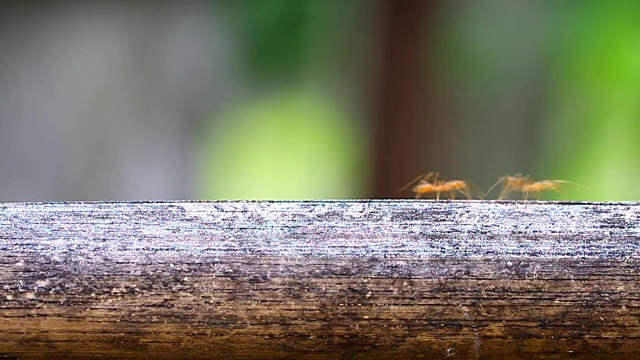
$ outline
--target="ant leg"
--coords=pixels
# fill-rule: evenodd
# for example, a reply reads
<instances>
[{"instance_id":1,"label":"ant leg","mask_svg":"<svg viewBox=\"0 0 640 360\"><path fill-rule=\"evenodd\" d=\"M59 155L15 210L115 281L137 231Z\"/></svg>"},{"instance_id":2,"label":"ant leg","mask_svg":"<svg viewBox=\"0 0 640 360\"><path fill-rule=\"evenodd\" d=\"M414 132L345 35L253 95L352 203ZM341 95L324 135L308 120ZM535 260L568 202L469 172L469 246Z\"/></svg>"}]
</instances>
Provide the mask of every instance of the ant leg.
<instances>
[{"instance_id":1,"label":"ant leg","mask_svg":"<svg viewBox=\"0 0 640 360\"><path fill-rule=\"evenodd\" d=\"M469 190L463 193L467 198L467 200L469 200L473 199L473 196L471 190ZM480 199L483 199L483 197L481 193L480 195Z\"/></svg>"},{"instance_id":2,"label":"ant leg","mask_svg":"<svg viewBox=\"0 0 640 360\"><path fill-rule=\"evenodd\" d=\"M474 185L471 184L464 188L459 191L466 196L468 201L474 198L474 195L477 195L479 199L484 199L485 194Z\"/></svg>"},{"instance_id":3,"label":"ant leg","mask_svg":"<svg viewBox=\"0 0 640 360\"><path fill-rule=\"evenodd\" d=\"M512 191L512 187L508 185L505 185L505 186L501 192L498 199L501 200L503 200L505 196L506 196Z\"/></svg>"},{"instance_id":4,"label":"ant leg","mask_svg":"<svg viewBox=\"0 0 640 360\"><path fill-rule=\"evenodd\" d=\"M459 192L464 195L467 199L468 200L472 199L472 194L470 190L468 189L456 189L451 191L454 193L454 199L456 194L455 191Z\"/></svg>"},{"instance_id":5,"label":"ant leg","mask_svg":"<svg viewBox=\"0 0 640 360\"><path fill-rule=\"evenodd\" d=\"M482 198L486 197L495 187L503 181L504 180L500 179L495 183L484 193L481 190L480 193L482 193Z\"/></svg>"},{"instance_id":6,"label":"ant leg","mask_svg":"<svg viewBox=\"0 0 640 360\"><path fill-rule=\"evenodd\" d=\"M437 191L436 194L436 201L439 201L440 197L440 191Z\"/></svg>"}]
</instances>

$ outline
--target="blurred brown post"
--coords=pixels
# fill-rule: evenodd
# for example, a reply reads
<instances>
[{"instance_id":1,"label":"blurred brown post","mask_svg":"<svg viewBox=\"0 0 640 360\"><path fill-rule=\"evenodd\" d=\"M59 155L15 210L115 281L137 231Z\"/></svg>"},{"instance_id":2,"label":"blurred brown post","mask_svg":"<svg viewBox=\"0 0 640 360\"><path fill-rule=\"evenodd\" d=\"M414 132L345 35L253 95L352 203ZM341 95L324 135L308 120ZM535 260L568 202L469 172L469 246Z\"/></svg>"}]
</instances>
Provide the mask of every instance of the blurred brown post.
<instances>
[{"instance_id":1,"label":"blurred brown post","mask_svg":"<svg viewBox=\"0 0 640 360\"><path fill-rule=\"evenodd\" d=\"M377 110L374 158L374 181L373 196L377 198L390 198L405 197L397 191L409 180L419 174L414 171L427 161L428 154L422 151L425 131L429 124L429 120L425 113L426 95L422 73L426 63L421 60L426 42L426 25L431 13L437 5L437 1L419 0L384 0L383 5L381 69L379 73L377 93Z\"/></svg>"}]
</instances>

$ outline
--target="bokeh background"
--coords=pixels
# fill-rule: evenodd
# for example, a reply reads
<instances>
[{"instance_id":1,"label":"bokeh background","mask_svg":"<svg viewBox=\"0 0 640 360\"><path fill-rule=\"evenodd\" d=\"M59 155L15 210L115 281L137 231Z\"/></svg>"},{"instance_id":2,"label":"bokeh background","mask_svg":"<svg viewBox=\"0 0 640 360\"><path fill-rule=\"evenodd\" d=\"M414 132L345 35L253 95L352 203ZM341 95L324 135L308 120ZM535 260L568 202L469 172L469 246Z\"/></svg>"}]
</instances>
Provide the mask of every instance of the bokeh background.
<instances>
[{"instance_id":1,"label":"bokeh background","mask_svg":"<svg viewBox=\"0 0 640 360\"><path fill-rule=\"evenodd\" d=\"M470 180L486 190L503 174L528 173L537 179L566 179L587 186L566 185L560 193L546 194L545 198L585 200L638 200L640 189L640 2L630 1L386 0L216 0L108 2L90 1L4 2L0 6L0 201L195 199L292 199L413 197L397 191L417 174L438 170L444 178Z\"/></svg>"}]
</instances>

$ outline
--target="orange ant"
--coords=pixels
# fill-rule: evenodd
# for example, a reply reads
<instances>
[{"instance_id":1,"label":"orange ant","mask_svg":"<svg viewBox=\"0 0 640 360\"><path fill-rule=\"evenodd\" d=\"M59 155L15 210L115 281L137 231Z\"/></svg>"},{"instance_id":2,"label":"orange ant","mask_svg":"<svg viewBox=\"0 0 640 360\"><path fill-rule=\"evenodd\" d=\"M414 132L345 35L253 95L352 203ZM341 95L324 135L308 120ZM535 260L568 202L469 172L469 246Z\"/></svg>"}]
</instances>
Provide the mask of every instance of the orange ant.
<instances>
[{"instance_id":1,"label":"orange ant","mask_svg":"<svg viewBox=\"0 0 640 360\"><path fill-rule=\"evenodd\" d=\"M550 190L559 191L559 185L565 183L569 183L569 181L559 180L546 180L542 181L539 181L523 185L522 190L525 200L527 200L529 193L536 193L536 199L540 201L540 195L541 191Z\"/></svg>"},{"instance_id":2,"label":"orange ant","mask_svg":"<svg viewBox=\"0 0 640 360\"><path fill-rule=\"evenodd\" d=\"M441 193L449 192L451 199L455 198L456 191L461 193L469 199L472 198L471 184L466 181L460 180L452 180L450 181L438 180L438 173L431 172L425 175L421 175L412 180L404 187L399 191L404 191L417 181L417 184L411 188L412 192L416 193L415 199L419 199L422 195L430 193L436 193L436 200L439 200ZM429 181L433 178L433 182Z\"/></svg>"},{"instance_id":3,"label":"orange ant","mask_svg":"<svg viewBox=\"0 0 640 360\"><path fill-rule=\"evenodd\" d=\"M539 201L541 191L550 190L559 191L559 185L565 183L572 183L574 182L563 180L554 180L534 181L527 175L518 174L511 176L505 176L500 178L487 192L487 194L496 186L501 183L503 184L503 188L499 196L500 201L514 191L519 190L522 192L524 201L528 199L529 193L536 193L536 197Z\"/></svg>"},{"instance_id":4,"label":"orange ant","mask_svg":"<svg viewBox=\"0 0 640 360\"><path fill-rule=\"evenodd\" d=\"M521 188L527 184L533 183L533 181L529 175L518 174L514 175L509 175L501 177L498 180L485 194L485 196L491 192L497 185L501 183L503 184L503 188L498 198L498 199L502 199L511 192Z\"/></svg>"}]
</instances>

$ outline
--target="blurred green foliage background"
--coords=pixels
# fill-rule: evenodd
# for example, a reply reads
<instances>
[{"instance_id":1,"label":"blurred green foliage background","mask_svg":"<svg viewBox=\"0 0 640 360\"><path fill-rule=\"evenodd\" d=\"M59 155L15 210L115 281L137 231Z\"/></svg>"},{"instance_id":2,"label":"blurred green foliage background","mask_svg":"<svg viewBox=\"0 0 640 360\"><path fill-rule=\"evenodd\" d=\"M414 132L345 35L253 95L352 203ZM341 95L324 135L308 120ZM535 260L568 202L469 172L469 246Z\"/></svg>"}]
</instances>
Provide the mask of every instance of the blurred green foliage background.
<instances>
[{"instance_id":1,"label":"blurred green foliage background","mask_svg":"<svg viewBox=\"0 0 640 360\"><path fill-rule=\"evenodd\" d=\"M469 179L485 190L504 174L529 173L536 179L567 179L587 186L565 185L559 193L544 194L543 198L574 200L639 200L640 189L640 109L640 1L513 1L271 0L198 0L187 3L111 4L64 2L48 6L5 4L0 16L0 183L0 201L175 199L286 199L412 197L397 191L416 174L439 170L444 178Z\"/></svg>"}]
</instances>

